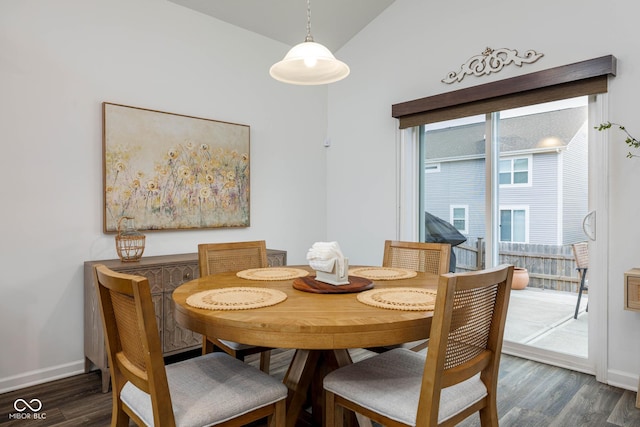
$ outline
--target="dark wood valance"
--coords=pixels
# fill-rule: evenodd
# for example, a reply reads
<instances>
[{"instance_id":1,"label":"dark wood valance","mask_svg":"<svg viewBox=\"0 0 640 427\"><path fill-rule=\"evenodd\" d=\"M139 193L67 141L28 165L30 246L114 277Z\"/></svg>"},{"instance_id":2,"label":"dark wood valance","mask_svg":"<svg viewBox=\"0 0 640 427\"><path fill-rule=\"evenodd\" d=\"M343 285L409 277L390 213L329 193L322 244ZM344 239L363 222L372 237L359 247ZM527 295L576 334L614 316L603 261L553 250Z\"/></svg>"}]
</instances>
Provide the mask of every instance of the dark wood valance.
<instances>
[{"instance_id":1,"label":"dark wood valance","mask_svg":"<svg viewBox=\"0 0 640 427\"><path fill-rule=\"evenodd\" d=\"M472 87L392 105L392 116L399 119L401 129L436 122L481 114L574 97L607 92L608 75L616 75L616 58L611 55L553 68Z\"/></svg>"}]
</instances>

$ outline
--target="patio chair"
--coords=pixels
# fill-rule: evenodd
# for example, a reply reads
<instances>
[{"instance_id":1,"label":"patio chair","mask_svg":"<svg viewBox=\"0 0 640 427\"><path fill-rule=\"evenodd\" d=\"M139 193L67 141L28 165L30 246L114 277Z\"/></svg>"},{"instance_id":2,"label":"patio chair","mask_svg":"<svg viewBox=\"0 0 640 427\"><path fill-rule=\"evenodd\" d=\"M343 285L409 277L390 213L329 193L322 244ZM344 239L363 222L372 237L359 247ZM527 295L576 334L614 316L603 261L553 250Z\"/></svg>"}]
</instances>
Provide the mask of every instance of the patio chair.
<instances>
[{"instance_id":1,"label":"patio chair","mask_svg":"<svg viewBox=\"0 0 640 427\"><path fill-rule=\"evenodd\" d=\"M271 426L285 426L286 408L287 387L275 378L224 353L218 352L196 357L165 366L161 347L161 343L148 278L115 272L102 265L94 267L94 275L105 334L112 385L112 426L129 426L131 418L137 425L154 426L178 426L245 425L269 417Z\"/></svg>"},{"instance_id":2,"label":"patio chair","mask_svg":"<svg viewBox=\"0 0 640 427\"><path fill-rule=\"evenodd\" d=\"M253 268L263 268L268 267L266 241L259 241L198 244L200 277L220 273L243 270ZM270 348L249 345L203 335L203 355L216 350L221 350L238 359L244 360L246 356L253 354L260 353L260 369L264 372L269 373L270 357Z\"/></svg>"},{"instance_id":3,"label":"patio chair","mask_svg":"<svg viewBox=\"0 0 640 427\"><path fill-rule=\"evenodd\" d=\"M343 426L344 409L356 412L384 426L454 426L479 410L481 426L498 426L497 402L496 397L500 359L514 266L503 265L495 268L468 273L448 274L440 276L428 348L426 356L403 348L398 348L337 369L324 378L326 417L326 427Z\"/></svg>"},{"instance_id":4,"label":"patio chair","mask_svg":"<svg viewBox=\"0 0 640 427\"><path fill-rule=\"evenodd\" d=\"M586 279L586 275L588 270L589 262L588 242L580 242L572 245L573 252L576 263L576 269L579 275L580 281L578 292L578 296L575 310L574 319L577 319L579 311L581 299L583 291L588 291L588 283ZM588 311L588 302L585 310Z\"/></svg>"}]
</instances>

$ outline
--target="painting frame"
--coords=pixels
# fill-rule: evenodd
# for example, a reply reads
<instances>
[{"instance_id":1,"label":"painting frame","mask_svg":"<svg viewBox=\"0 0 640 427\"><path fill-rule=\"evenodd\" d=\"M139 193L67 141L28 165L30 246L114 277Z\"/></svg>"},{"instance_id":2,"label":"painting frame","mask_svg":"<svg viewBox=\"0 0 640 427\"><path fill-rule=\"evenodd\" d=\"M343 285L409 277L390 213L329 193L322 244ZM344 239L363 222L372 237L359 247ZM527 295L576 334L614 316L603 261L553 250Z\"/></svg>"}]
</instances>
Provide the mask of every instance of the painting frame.
<instances>
[{"instance_id":1,"label":"painting frame","mask_svg":"<svg viewBox=\"0 0 640 427\"><path fill-rule=\"evenodd\" d=\"M135 228L141 231L250 227L250 127L246 125L106 102L102 102L103 131L102 139L103 171L103 232L108 233L118 232L118 220L124 216L134 218Z\"/></svg>"}]
</instances>

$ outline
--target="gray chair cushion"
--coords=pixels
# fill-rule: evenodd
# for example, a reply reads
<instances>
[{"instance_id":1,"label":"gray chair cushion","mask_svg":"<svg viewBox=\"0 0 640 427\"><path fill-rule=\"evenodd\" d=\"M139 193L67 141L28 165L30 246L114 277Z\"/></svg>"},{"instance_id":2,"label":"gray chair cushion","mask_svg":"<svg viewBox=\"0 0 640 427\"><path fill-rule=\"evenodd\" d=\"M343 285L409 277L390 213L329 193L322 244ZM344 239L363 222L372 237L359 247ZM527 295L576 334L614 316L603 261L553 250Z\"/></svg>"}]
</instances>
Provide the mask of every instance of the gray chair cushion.
<instances>
[{"instance_id":1,"label":"gray chair cushion","mask_svg":"<svg viewBox=\"0 0 640 427\"><path fill-rule=\"evenodd\" d=\"M415 427L418 404L426 356L401 347L341 368L327 375L324 380L325 389L389 418ZM478 374L463 382L442 390L438 418L439 422L445 421L452 416L482 399L487 395L487 391Z\"/></svg>"},{"instance_id":2,"label":"gray chair cushion","mask_svg":"<svg viewBox=\"0 0 640 427\"><path fill-rule=\"evenodd\" d=\"M176 424L183 427L194 426L209 426L223 422L257 408L262 407L286 398L287 394L287 387L275 378L224 353L211 353L203 356L166 366L167 376ZM148 425L154 425L150 396L129 382L122 388L121 400L128 406Z\"/></svg>"},{"instance_id":3,"label":"gray chair cushion","mask_svg":"<svg viewBox=\"0 0 640 427\"><path fill-rule=\"evenodd\" d=\"M220 342L237 351L249 349L255 347L257 346L233 342L235 341L220 340Z\"/></svg>"}]
</instances>

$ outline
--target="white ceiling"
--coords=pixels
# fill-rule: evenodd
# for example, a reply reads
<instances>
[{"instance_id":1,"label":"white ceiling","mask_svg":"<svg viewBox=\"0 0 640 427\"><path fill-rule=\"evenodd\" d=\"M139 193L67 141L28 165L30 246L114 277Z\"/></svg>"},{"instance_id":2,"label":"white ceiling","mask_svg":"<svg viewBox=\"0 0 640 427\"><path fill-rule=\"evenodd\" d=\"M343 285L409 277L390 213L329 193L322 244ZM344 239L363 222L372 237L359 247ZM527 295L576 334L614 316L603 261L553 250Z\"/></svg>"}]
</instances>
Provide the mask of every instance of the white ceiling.
<instances>
[{"instance_id":1,"label":"white ceiling","mask_svg":"<svg viewBox=\"0 0 640 427\"><path fill-rule=\"evenodd\" d=\"M211 16L218 19L292 46L304 41L307 30L307 2L303 0L168 0L172 2ZM311 33L315 41L324 45L334 52L341 47L392 3L395 0L311 0Z\"/></svg>"}]
</instances>

